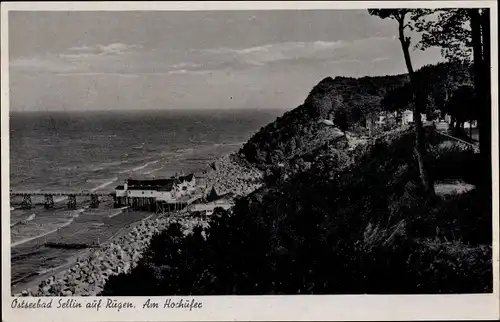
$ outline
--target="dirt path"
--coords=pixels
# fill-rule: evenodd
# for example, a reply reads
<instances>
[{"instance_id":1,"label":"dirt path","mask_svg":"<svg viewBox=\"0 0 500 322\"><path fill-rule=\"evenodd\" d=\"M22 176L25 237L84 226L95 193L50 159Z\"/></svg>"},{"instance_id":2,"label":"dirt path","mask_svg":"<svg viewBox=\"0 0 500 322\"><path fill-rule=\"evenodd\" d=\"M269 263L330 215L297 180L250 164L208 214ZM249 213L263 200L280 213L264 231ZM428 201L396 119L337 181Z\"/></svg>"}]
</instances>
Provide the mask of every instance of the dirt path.
<instances>
[{"instance_id":1,"label":"dirt path","mask_svg":"<svg viewBox=\"0 0 500 322\"><path fill-rule=\"evenodd\" d=\"M472 190L475 189L475 186L471 184L465 182L461 180L446 180L448 181L443 181L435 183L435 193L440 196L443 196L455 194L462 194Z\"/></svg>"}]
</instances>

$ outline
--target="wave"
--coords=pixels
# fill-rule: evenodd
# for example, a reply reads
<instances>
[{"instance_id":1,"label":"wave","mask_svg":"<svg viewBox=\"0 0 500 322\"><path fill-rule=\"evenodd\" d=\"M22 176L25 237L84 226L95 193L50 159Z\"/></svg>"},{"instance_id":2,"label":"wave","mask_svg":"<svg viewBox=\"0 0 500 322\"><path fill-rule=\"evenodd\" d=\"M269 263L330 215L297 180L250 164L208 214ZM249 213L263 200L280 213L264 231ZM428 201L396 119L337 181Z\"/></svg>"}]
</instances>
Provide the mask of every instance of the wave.
<instances>
[{"instance_id":1,"label":"wave","mask_svg":"<svg viewBox=\"0 0 500 322\"><path fill-rule=\"evenodd\" d=\"M131 169L125 170L119 172L117 173L122 174L130 172L135 172L139 170L143 169L149 166L150 165L155 164L159 162L159 160L153 160L155 161L151 161L144 164Z\"/></svg>"},{"instance_id":2,"label":"wave","mask_svg":"<svg viewBox=\"0 0 500 322\"><path fill-rule=\"evenodd\" d=\"M68 266L68 263L65 263L58 266L45 269L43 269L36 271L36 274L39 275L43 275L49 273L54 272L64 267Z\"/></svg>"},{"instance_id":3,"label":"wave","mask_svg":"<svg viewBox=\"0 0 500 322\"><path fill-rule=\"evenodd\" d=\"M106 182L91 189L90 191L93 192L106 187L112 184L118 180L118 178L116 177Z\"/></svg>"},{"instance_id":4,"label":"wave","mask_svg":"<svg viewBox=\"0 0 500 322\"><path fill-rule=\"evenodd\" d=\"M118 211L111 213L109 216L108 214L108 218L112 218L119 215L123 214L123 210L129 207L124 207L120 208Z\"/></svg>"},{"instance_id":5,"label":"wave","mask_svg":"<svg viewBox=\"0 0 500 322\"><path fill-rule=\"evenodd\" d=\"M76 170L77 169L81 167L78 165L72 165L70 166L63 166L59 167L59 170L66 171Z\"/></svg>"},{"instance_id":6,"label":"wave","mask_svg":"<svg viewBox=\"0 0 500 322\"><path fill-rule=\"evenodd\" d=\"M91 165L89 170L92 172L96 172L108 169L108 168L113 167L119 166L121 165L129 162L129 160L120 160L118 161L117 161L102 163L94 165Z\"/></svg>"},{"instance_id":7,"label":"wave","mask_svg":"<svg viewBox=\"0 0 500 322\"><path fill-rule=\"evenodd\" d=\"M102 182L103 179L102 178L100 179L88 179L87 178L86 183L98 183Z\"/></svg>"},{"instance_id":8,"label":"wave","mask_svg":"<svg viewBox=\"0 0 500 322\"><path fill-rule=\"evenodd\" d=\"M72 212L73 213L70 219L57 227L57 228L51 230L38 235L21 240L17 241L18 242L11 243L11 247L13 247L18 246L23 244L43 237L56 232L60 229L70 225L77 218L78 218L81 213L88 207L83 207L85 208L82 208Z\"/></svg>"},{"instance_id":9,"label":"wave","mask_svg":"<svg viewBox=\"0 0 500 322\"><path fill-rule=\"evenodd\" d=\"M34 213L32 214L23 221L27 222L32 221L36 216L36 214Z\"/></svg>"},{"instance_id":10,"label":"wave","mask_svg":"<svg viewBox=\"0 0 500 322\"><path fill-rule=\"evenodd\" d=\"M146 172L144 172L141 174L147 175L152 174L152 173L157 171L163 169L161 166L160 168L156 168Z\"/></svg>"},{"instance_id":11,"label":"wave","mask_svg":"<svg viewBox=\"0 0 500 322\"><path fill-rule=\"evenodd\" d=\"M113 135L94 135L95 138L114 138L118 136L115 134Z\"/></svg>"},{"instance_id":12,"label":"wave","mask_svg":"<svg viewBox=\"0 0 500 322\"><path fill-rule=\"evenodd\" d=\"M11 247L14 247L37 239L48 235L53 233L57 231L61 228L65 227L71 224L74 220L74 218L71 219L57 228L54 229L36 236L28 238L18 241L14 243L11 243Z\"/></svg>"},{"instance_id":13,"label":"wave","mask_svg":"<svg viewBox=\"0 0 500 322\"><path fill-rule=\"evenodd\" d=\"M175 150L175 153L189 153L194 151L196 149L192 148L186 148L182 149L179 149Z\"/></svg>"},{"instance_id":14,"label":"wave","mask_svg":"<svg viewBox=\"0 0 500 322\"><path fill-rule=\"evenodd\" d=\"M238 146L246 144L246 141L240 141L242 142L227 143L224 145L237 146Z\"/></svg>"},{"instance_id":15,"label":"wave","mask_svg":"<svg viewBox=\"0 0 500 322\"><path fill-rule=\"evenodd\" d=\"M77 253L77 254L66 259L66 261L62 264L57 266L44 269L37 270L36 273L38 275L43 275L48 273L52 273L53 274L71 265L75 264L76 261L81 253Z\"/></svg>"},{"instance_id":16,"label":"wave","mask_svg":"<svg viewBox=\"0 0 500 322\"><path fill-rule=\"evenodd\" d=\"M139 166L135 168L132 169L132 171L137 171L145 168L152 164L155 164L159 162L159 160L155 160L155 161L148 162L141 166Z\"/></svg>"},{"instance_id":17,"label":"wave","mask_svg":"<svg viewBox=\"0 0 500 322\"><path fill-rule=\"evenodd\" d=\"M22 221L17 221L13 223L11 223L10 228L12 228L18 225L22 224Z\"/></svg>"},{"instance_id":18,"label":"wave","mask_svg":"<svg viewBox=\"0 0 500 322\"><path fill-rule=\"evenodd\" d=\"M207 141L205 140L196 141L196 140L189 139L189 140L191 143L200 144L207 143Z\"/></svg>"},{"instance_id":19,"label":"wave","mask_svg":"<svg viewBox=\"0 0 500 322\"><path fill-rule=\"evenodd\" d=\"M60 196L62 197L57 197L53 199L55 204L56 203L57 203L62 201L68 198L65 196Z\"/></svg>"},{"instance_id":20,"label":"wave","mask_svg":"<svg viewBox=\"0 0 500 322\"><path fill-rule=\"evenodd\" d=\"M10 226L11 228L16 226L19 225L24 225L31 221L35 219L36 215L37 214L33 213L25 219L24 220L20 220L11 224Z\"/></svg>"}]
</instances>

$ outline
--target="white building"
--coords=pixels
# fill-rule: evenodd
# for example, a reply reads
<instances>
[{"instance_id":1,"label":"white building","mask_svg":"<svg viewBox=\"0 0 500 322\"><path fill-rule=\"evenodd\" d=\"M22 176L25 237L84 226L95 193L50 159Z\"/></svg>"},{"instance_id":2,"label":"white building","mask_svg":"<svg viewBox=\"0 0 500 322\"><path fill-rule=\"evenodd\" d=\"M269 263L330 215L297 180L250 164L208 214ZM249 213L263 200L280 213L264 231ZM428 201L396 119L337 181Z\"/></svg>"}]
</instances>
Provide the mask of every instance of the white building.
<instances>
[{"instance_id":1,"label":"white building","mask_svg":"<svg viewBox=\"0 0 500 322\"><path fill-rule=\"evenodd\" d=\"M183 197L192 195L196 189L196 180L194 174L189 174L191 175L166 179L140 180L128 179L126 183L115 188L115 205L120 206L128 204L130 200L141 199L141 204L144 203L142 199L146 198L152 200L147 203L156 202L173 202Z\"/></svg>"},{"instance_id":2,"label":"white building","mask_svg":"<svg viewBox=\"0 0 500 322\"><path fill-rule=\"evenodd\" d=\"M473 122L465 121L464 124L464 128L476 128L477 126L477 121L471 121Z\"/></svg>"},{"instance_id":3,"label":"white building","mask_svg":"<svg viewBox=\"0 0 500 322\"><path fill-rule=\"evenodd\" d=\"M178 182L177 186L179 187L179 191L184 195L193 193L196 189L196 179L193 173L189 175L180 177L177 178Z\"/></svg>"},{"instance_id":4,"label":"white building","mask_svg":"<svg viewBox=\"0 0 500 322\"><path fill-rule=\"evenodd\" d=\"M378 116L377 120L375 122L376 125L381 126L386 124L386 120L387 118L385 114L380 113Z\"/></svg>"},{"instance_id":5,"label":"white building","mask_svg":"<svg viewBox=\"0 0 500 322\"><path fill-rule=\"evenodd\" d=\"M406 110L402 112L402 123L403 125L407 125L413 123L414 119L413 118L413 111L409 110ZM421 120L423 123L427 122L427 117L425 113L424 113L422 114L421 115Z\"/></svg>"},{"instance_id":6,"label":"white building","mask_svg":"<svg viewBox=\"0 0 500 322\"><path fill-rule=\"evenodd\" d=\"M189 205L187 209L191 213L196 212L200 212L204 214L205 215L212 215L215 209L218 208L222 208L225 210L227 210L234 206L234 202L231 200L223 198L218 200L212 201L207 203L199 204L193 204Z\"/></svg>"}]
</instances>

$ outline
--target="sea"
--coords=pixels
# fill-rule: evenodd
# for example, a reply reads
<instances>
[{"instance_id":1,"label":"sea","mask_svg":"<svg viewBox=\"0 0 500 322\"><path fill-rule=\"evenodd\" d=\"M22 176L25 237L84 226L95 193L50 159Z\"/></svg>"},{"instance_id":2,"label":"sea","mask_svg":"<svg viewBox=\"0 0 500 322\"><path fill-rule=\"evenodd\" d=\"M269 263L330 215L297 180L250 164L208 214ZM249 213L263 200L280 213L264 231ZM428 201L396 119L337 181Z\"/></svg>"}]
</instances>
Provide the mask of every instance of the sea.
<instances>
[{"instance_id":1,"label":"sea","mask_svg":"<svg viewBox=\"0 0 500 322\"><path fill-rule=\"evenodd\" d=\"M256 109L252 110L145 110L123 111L64 111L10 112L10 190L15 191L86 191L110 192L128 178L167 178L176 174L198 172L206 167L211 160L237 150L254 132L283 114L283 110ZM75 255L75 251L70 249L55 249L47 246L49 241L55 241L85 233L86 238L107 238L124 226L143 218L148 214L114 215L113 209L103 210L100 216L86 217L82 216L86 200L78 200L78 210L67 210L64 198L55 199L56 209L44 209L43 200L31 199L36 205L28 210L19 208L20 197L11 199L11 211L10 215L12 284L22 284L45 272L63 265L68 258Z\"/></svg>"}]
</instances>

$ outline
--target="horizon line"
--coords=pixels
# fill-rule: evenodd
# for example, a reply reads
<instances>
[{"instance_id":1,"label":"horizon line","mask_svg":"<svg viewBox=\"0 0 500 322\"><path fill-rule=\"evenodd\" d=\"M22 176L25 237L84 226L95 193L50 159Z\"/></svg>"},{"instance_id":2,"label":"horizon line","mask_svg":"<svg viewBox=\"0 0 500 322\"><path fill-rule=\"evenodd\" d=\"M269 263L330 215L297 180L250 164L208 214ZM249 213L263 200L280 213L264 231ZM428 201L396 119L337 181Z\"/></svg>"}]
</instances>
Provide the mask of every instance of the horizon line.
<instances>
[{"instance_id":1,"label":"horizon line","mask_svg":"<svg viewBox=\"0 0 500 322\"><path fill-rule=\"evenodd\" d=\"M134 109L130 108L118 109L101 109L79 110L50 109L36 110L31 109L17 110L9 110L9 113L25 113L32 112L30 113L39 112L69 112L73 113L78 112L132 112L147 111L156 112L163 111L161 112L170 111L240 111L244 110L249 111L262 110L266 111L277 110L287 110L287 108L256 108L245 107L241 108L172 108L166 109L156 108L150 108L140 109L142 108ZM293 107L295 108L299 106Z\"/></svg>"}]
</instances>

